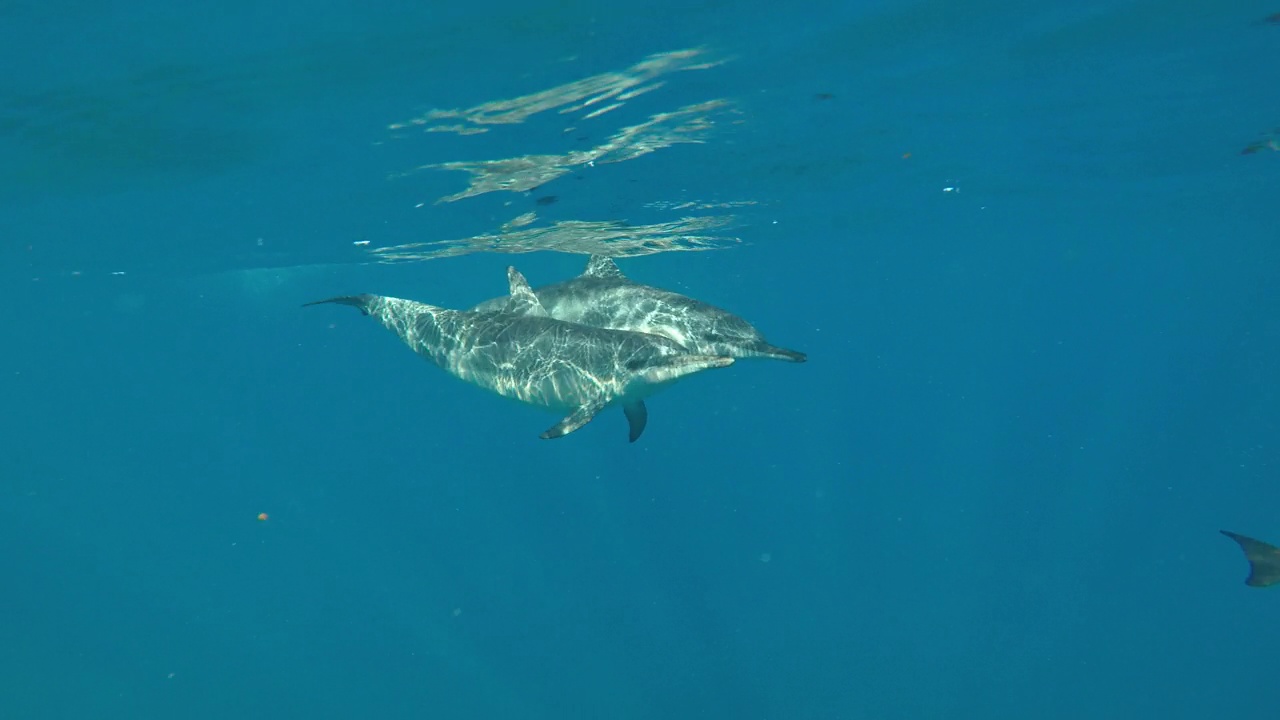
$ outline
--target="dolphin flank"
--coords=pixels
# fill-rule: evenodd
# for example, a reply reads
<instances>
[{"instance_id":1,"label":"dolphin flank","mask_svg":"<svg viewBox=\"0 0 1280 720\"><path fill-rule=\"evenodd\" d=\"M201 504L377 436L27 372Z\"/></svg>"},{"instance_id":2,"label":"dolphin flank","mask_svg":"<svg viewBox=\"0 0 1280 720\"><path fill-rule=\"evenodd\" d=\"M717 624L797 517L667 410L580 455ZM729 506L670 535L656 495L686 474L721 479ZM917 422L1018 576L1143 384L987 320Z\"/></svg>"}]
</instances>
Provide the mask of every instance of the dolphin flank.
<instances>
[{"instance_id":1,"label":"dolphin flank","mask_svg":"<svg viewBox=\"0 0 1280 720\"><path fill-rule=\"evenodd\" d=\"M1238 543L1244 552L1250 568L1250 573L1245 582L1248 586L1259 587L1266 587L1280 582L1280 548L1261 541L1225 530L1219 531Z\"/></svg>"},{"instance_id":2,"label":"dolphin flank","mask_svg":"<svg viewBox=\"0 0 1280 720\"><path fill-rule=\"evenodd\" d=\"M648 422L644 399L685 376L734 363L733 357L691 353L668 338L636 332L590 327L550 318L522 275L513 267L507 269L511 294L501 306L481 311L452 310L403 299L366 294L333 298L305 304L333 303L354 306L397 334L406 345L453 376L519 402L567 414L562 420L541 434L544 439L562 437L582 427L606 406L621 405L629 422L631 442L639 438Z\"/></svg>"},{"instance_id":3,"label":"dolphin flank","mask_svg":"<svg viewBox=\"0 0 1280 720\"><path fill-rule=\"evenodd\" d=\"M583 274L570 280L538 288L534 291L543 308L553 318L595 327L651 333L670 338L694 354L748 358L770 358L796 362L806 362L806 354L771 345L756 328L740 317L720 308L677 293L637 283L624 276L611 258L592 254ZM475 310L493 310L503 308L507 298L495 298L476 305Z\"/></svg>"}]
</instances>

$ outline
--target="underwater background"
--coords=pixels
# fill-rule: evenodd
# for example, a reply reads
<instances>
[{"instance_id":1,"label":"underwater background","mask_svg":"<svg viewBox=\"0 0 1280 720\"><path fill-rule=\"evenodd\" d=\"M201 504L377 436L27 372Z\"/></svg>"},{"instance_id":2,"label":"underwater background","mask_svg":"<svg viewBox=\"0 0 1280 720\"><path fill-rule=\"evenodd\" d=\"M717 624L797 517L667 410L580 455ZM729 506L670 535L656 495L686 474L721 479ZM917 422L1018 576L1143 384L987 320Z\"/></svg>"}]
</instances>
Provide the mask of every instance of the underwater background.
<instances>
[{"instance_id":1,"label":"underwater background","mask_svg":"<svg viewBox=\"0 0 1280 720\"><path fill-rule=\"evenodd\" d=\"M1280 15L1272 0L732 2L197 2L0 2L0 278L7 296L0 375L0 718L1135 718L1271 717L1280 649L1280 590L1245 587L1246 561L1221 528L1280 543L1280 221ZM504 294L509 263L538 286L579 275L592 252L614 255L628 277L722 306L752 321L774 343L808 353L805 365L756 360L685 380L649 401L649 430L633 445L616 408L564 439L537 438L556 418L451 379L354 311L300 306L333 295L370 292L461 308Z\"/></svg>"}]
</instances>

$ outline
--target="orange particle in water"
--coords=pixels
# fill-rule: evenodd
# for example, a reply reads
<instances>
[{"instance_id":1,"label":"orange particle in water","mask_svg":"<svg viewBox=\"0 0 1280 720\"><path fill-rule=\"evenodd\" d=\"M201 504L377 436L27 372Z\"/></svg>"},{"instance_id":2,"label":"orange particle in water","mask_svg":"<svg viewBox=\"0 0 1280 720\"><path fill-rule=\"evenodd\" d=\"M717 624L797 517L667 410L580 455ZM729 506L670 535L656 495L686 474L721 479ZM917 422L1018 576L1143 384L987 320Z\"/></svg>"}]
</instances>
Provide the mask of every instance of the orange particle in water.
<instances>
[{"instance_id":1,"label":"orange particle in water","mask_svg":"<svg viewBox=\"0 0 1280 720\"><path fill-rule=\"evenodd\" d=\"M911 152L906 152L902 155L902 159L908 159L912 156Z\"/></svg>"},{"instance_id":2,"label":"orange particle in water","mask_svg":"<svg viewBox=\"0 0 1280 720\"><path fill-rule=\"evenodd\" d=\"M269 517L267 513L264 512L257 515L257 520L262 521L266 521Z\"/></svg>"}]
</instances>

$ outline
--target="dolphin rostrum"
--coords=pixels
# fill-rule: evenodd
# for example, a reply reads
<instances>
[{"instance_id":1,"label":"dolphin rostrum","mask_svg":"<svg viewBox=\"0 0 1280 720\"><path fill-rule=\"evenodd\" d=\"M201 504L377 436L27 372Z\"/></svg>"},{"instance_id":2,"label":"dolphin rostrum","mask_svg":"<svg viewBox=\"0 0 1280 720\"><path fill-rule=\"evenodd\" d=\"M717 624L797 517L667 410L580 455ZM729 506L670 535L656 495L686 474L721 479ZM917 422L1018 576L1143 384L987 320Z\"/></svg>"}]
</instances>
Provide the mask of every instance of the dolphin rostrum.
<instances>
[{"instance_id":1,"label":"dolphin rostrum","mask_svg":"<svg viewBox=\"0 0 1280 720\"><path fill-rule=\"evenodd\" d=\"M806 354L769 344L756 328L740 317L722 309L677 293L637 283L625 277L611 258L592 254L583 274L570 280L538 288L534 291L543 307L553 318L595 327L652 333L670 338L694 354L743 358L763 357L798 362L806 361ZM507 298L495 298L476 305L475 310L495 310L505 306Z\"/></svg>"},{"instance_id":2,"label":"dolphin rostrum","mask_svg":"<svg viewBox=\"0 0 1280 720\"><path fill-rule=\"evenodd\" d=\"M1238 543L1243 550L1250 567L1250 573L1245 582L1248 586L1261 587L1266 587L1280 582L1280 548L1258 540L1231 532L1223 530L1220 532Z\"/></svg>"},{"instance_id":3,"label":"dolphin rostrum","mask_svg":"<svg viewBox=\"0 0 1280 720\"><path fill-rule=\"evenodd\" d=\"M725 367L735 362L733 357L692 353L668 338L636 332L591 327L550 318L522 275L512 266L508 270L510 295L502 306L479 311L452 310L403 299L368 294L330 298L305 305L332 303L354 306L395 332L412 350L456 377L516 401L568 414L540 436L545 439L562 437L582 427L606 406L621 405L628 420L632 443L640 437L648 420L644 399L681 378L707 369Z\"/></svg>"}]
</instances>

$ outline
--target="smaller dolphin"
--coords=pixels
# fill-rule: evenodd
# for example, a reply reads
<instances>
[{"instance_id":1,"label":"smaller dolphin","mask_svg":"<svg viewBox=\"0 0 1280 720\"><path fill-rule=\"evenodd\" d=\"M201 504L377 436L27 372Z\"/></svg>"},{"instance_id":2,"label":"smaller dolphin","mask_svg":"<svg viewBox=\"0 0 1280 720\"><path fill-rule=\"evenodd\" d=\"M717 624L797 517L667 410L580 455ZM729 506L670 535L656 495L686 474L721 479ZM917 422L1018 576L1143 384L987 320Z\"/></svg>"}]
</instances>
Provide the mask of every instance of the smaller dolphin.
<instances>
[{"instance_id":1,"label":"smaller dolphin","mask_svg":"<svg viewBox=\"0 0 1280 720\"><path fill-rule=\"evenodd\" d=\"M1250 573L1245 582L1248 586L1259 587L1266 587L1280 582L1280 548L1252 538L1224 530L1219 531L1238 543L1241 547L1250 566Z\"/></svg>"},{"instance_id":2,"label":"smaller dolphin","mask_svg":"<svg viewBox=\"0 0 1280 720\"><path fill-rule=\"evenodd\" d=\"M806 362L806 354L769 344L756 328L740 317L722 309L677 293L637 283L625 277L611 258L592 254L583 274L571 280L538 288L534 291L543 307L553 318L595 327L651 333L668 337L695 354L741 358L770 358L796 362ZM507 298L494 298L477 305L473 310L494 310L504 306Z\"/></svg>"},{"instance_id":3,"label":"smaller dolphin","mask_svg":"<svg viewBox=\"0 0 1280 720\"><path fill-rule=\"evenodd\" d=\"M542 439L558 438L578 430L606 406L621 405L630 425L630 441L638 440L647 422L646 398L679 379L709 369L732 365L734 358L694 354L663 336L590 327L549 318L523 276L512 266L507 270L511 294L502 307L483 311L451 310L403 299L365 294L332 298L305 304L335 303L353 306L382 323L418 354L462 380L523 403L567 414L561 421L541 434Z\"/></svg>"}]
</instances>

